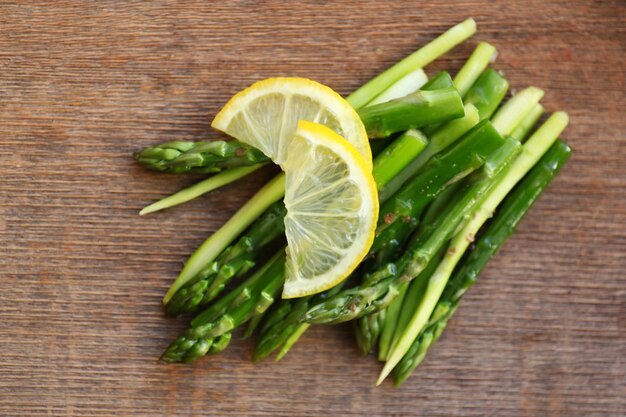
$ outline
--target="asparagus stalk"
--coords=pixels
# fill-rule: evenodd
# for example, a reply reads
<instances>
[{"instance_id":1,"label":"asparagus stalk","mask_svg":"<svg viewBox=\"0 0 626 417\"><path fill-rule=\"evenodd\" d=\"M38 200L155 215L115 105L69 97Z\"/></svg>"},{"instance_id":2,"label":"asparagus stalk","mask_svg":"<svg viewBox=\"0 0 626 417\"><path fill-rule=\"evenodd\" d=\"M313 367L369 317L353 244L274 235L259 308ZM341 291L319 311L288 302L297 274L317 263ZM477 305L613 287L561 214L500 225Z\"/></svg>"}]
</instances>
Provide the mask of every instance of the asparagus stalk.
<instances>
[{"instance_id":1,"label":"asparagus stalk","mask_svg":"<svg viewBox=\"0 0 626 417\"><path fill-rule=\"evenodd\" d=\"M426 328L413 343L407 352L394 369L395 384L400 385L422 361L429 347L436 341L446 325L448 320L456 310L463 295L474 284L487 263L514 232L518 224L531 207L571 156L571 149L563 142L557 140L533 168L504 200L498 210L492 222L477 241L474 248L460 268L456 269L453 275L447 283L440 299L437 304Z\"/></svg>"},{"instance_id":2,"label":"asparagus stalk","mask_svg":"<svg viewBox=\"0 0 626 417\"><path fill-rule=\"evenodd\" d=\"M199 182L187 188L147 206L140 211L138 215L144 215L169 208L188 202L200 196L237 180L255 171L264 166L264 164L257 164L255 165L238 167L227 169L217 174Z\"/></svg>"},{"instance_id":3,"label":"asparagus stalk","mask_svg":"<svg viewBox=\"0 0 626 417\"><path fill-rule=\"evenodd\" d=\"M401 310L402 304L406 296L409 284L404 282L400 287L398 296L394 299L386 309L381 311L386 311L384 322L380 334L378 350L378 360L382 361L386 358L395 329L396 328ZM362 320L365 318L361 318L357 320ZM380 313L372 313L376 315Z\"/></svg>"},{"instance_id":4,"label":"asparagus stalk","mask_svg":"<svg viewBox=\"0 0 626 417\"><path fill-rule=\"evenodd\" d=\"M229 141L207 141L203 142L177 141L164 142L155 146L146 147L134 155L136 161L153 170L174 173L194 172L199 173L216 173L228 168L255 165L261 163L269 162L269 158L256 148L235 140Z\"/></svg>"},{"instance_id":5,"label":"asparagus stalk","mask_svg":"<svg viewBox=\"0 0 626 417\"><path fill-rule=\"evenodd\" d=\"M279 251L268 263L255 274L227 296L223 298L194 319L189 329L172 343L163 354L161 358L164 362L192 362L207 354L220 337L231 332L234 328L244 323L257 314L262 314L269 306L277 295L284 281L284 251Z\"/></svg>"},{"instance_id":6,"label":"asparagus stalk","mask_svg":"<svg viewBox=\"0 0 626 417\"><path fill-rule=\"evenodd\" d=\"M359 348L364 356L368 355L374 346L382 330L388 310L384 309L380 311L366 316L365 316L353 321L353 324L355 339Z\"/></svg>"},{"instance_id":7,"label":"asparagus stalk","mask_svg":"<svg viewBox=\"0 0 626 417\"><path fill-rule=\"evenodd\" d=\"M391 86L369 103L368 106L382 103L408 95L420 89L429 79L423 69L420 68L409 73Z\"/></svg>"},{"instance_id":8,"label":"asparagus stalk","mask_svg":"<svg viewBox=\"0 0 626 417\"><path fill-rule=\"evenodd\" d=\"M521 122L533 109L539 102L544 95L543 91L535 87L528 87L515 95L507 102L502 106L494 116L492 120L494 126L502 135L506 136L510 135Z\"/></svg>"},{"instance_id":9,"label":"asparagus stalk","mask_svg":"<svg viewBox=\"0 0 626 417\"><path fill-rule=\"evenodd\" d=\"M388 264L366 277L361 285L341 292L323 303L311 307L303 317L303 321L311 323L337 323L357 318L384 308L395 298L402 283L409 281L421 271L449 237L460 221L484 190L484 186L476 185L468 190L447 216L441 219L441 226L425 239L411 245L398 262ZM450 174L450 165L460 170L456 176L463 172L468 173L482 166L488 156L502 146L504 141L489 121L484 121L467 134L446 156L454 155L461 150L464 158L453 164L440 167L436 162L434 166L443 171L437 175L445 176ZM396 221L403 218L408 208L420 210L429 202L445 187L437 188L437 192L426 191L425 185L434 180L421 181L428 177L430 169L413 180L390 200L391 204L384 203L380 213L388 220L376 238L402 225ZM499 170L499 164L479 172L488 172ZM474 146L467 149L469 143Z\"/></svg>"},{"instance_id":10,"label":"asparagus stalk","mask_svg":"<svg viewBox=\"0 0 626 417\"><path fill-rule=\"evenodd\" d=\"M378 189L383 187L417 156L421 153L428 144L428 140L422 133L417 130L412 129L405 132L388 146L374 159L372 172Z\"/></svg>"},{"instance_id":11,"label":"asparagus stalk","mask_svg":"<svg viewBox=\"0 0 626 417\"><path fill-rule=\"evenodd\" d=\"M425 66L439 57L474 34L476 30L476 24L474 20L470 18L455 26L387 70L368 82L357 90L346 99L354 108L359 109L366 105L385 90L392 84L396 82L409 73Z\"/></svg>"},{"instance_id":12,"label":"asparagus stalk","mask_svg":"<svg viewBox=\"0 0 626 417\"><path fill-rule=\"evenodd\" d=\"M216 232L205 241L188 260L179 276L172 285L164 298L164 304L167 304L176 292L184 285L191 280L208 264L216 259L216 258L233 240L237 236L271 205L283 197L284 193L284 184L285 178L284 174L280 174L262 188L243 206Z\"/></svg>"},{"instance_id":13,"label":"asparagus stalk","mask_svg":"<svg viewBox=\"0 0 626 417\"><path fill-rule=\"evenodd\" d=\"M280 201L273 204L251 227L235 244L225 249L216 260L205 267L191 280L174 294L166 306L168 313L172 315L195 311L196 309L214 299L232 279L242 275L255 265L256 258L261 250L269 244L279 238L284 232L284 218L286 211L284 204Z\"/></svg>"},{"instance_id":14,"label":"asparagus stalk","mask_svg":"<svg viewBox=\"0 0 626 417\"><path fill-rule=\"evenodd\" d=\"M461 137L481 120L488 119L500 103L508 88L508 82L496 72L487 70L478 79L468 92L465 99L465 117L451 121L438 128L433 134L429 136L430 142L425 151L401 172L383 189L379 191L379 198L387 198L394 193L409 179L422 169L425 163L435 154L443 150ZM523 110L521 103L517 102L519 110ZM480 96L481 100L475 98Z\"/></svg>"},{"instance_id":15,"label":"asparagus stalk","mask_svg":"<svg viewBox=\"0 0 626 417\"><path fill-rule=\"evenodd\" d=\"M531 130L542 116L544 109L542 105L538 103L531 110L518 126L513 130L510 136L519 141L522 142L524 141Z\"/></svg>"},{"instance_id":16,"label":"asparagus stalk","mask_svg":"<svg viewBox=\"0 0 626 417\"><path fill-rule=\"evenodd\" d=\"M454 237L443 260L430 278L426 292L400 340L391 353L378 379L377 384L381 383L407 352L413 342L423 329L432 313L454 268L480 228L488 218L492 216L495 209L522 177L531 169L554 142L567 125L568 121L567 115L562 112L557 112L550 117L527 142L523 147L523 151L504 175L487 194L487 198L474 209L470 220ZM411 269L420 264L420 260L408 262L415 266L406 268L410 274Z\"/></svg>"},{"instance_id":17,"label":"asparagus stalk","mask_svg":"<svg viewBox=\"0 0 626 417\"><path fill-rule=\"evenodd\" d=\"M404 97L360 109L358 113L370 138L382 138L387 137L394 133L459 118L464 115L462 99L454 87L435 90L420 90Z\"/></svg>"},{"instance_id":18,"label":"asparagus stalk","mask_svg":"<svg viewBox=\"0 0 626 417\"><path fill-rule=\"evenodd\" d=\"M454 78L454 84L461 96L464 98L468 91L475 83L480 75L486 68L490 62L493 62L496 56L496 48L485 42L480 42L468 60Z\"/></svg>"},{"instance_id":19,"label":"asparagus stalk","mask_svg":"<svg viewBox=\"0 0 626 417\"><path fill-rule=\"evenodd\" d=\"M426 285L430 277L435 270L443 256L443 250L440 250L434 258L430 261L425 269L413 280L409 283L406 295L403 300L394 300L393 303L399 302L397 318L393 332L389 337L386 350L379 355L379 360L386 361L390 353L394 348L399 338L403 332L411 317L411 313L416 309L424 294L426 289Z\"/></svg>"},{"instance_id":20,"label":"asparagus stalk","mask_svg":"<svg viewBox=\"0 0 626 417\"><path fill-rule=\"evenodd\" d=\"M480 116L480 120L489 119L493 114L500 104L508 89L509 85L502 75L490 67L482 73L473 87L469 90L464 98L465 103L473 104L478 110ZM509 105L510 108L518 108L522 107L517 100Z\"/></svg>"}]
</instances>

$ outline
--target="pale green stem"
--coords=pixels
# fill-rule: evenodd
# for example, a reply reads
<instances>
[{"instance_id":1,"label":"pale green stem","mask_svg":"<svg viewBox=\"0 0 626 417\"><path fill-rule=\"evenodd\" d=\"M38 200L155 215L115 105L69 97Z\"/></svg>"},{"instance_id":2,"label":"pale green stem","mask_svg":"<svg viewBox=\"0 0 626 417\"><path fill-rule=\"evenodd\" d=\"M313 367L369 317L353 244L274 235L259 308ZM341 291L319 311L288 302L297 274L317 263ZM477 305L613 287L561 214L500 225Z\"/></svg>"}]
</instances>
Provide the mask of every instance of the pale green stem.
<instances>
[{"instance_id":1,"label":"pale green stem","mask_svg":"<svg viewBox=\"0 0 626 417\"><path fill-rule=\"evenodd\" d=\"M519 142L523 142L528 134L541 117L544 111L544 107L539 103L534 106L530 112L516 128L512 132L510 136L519 141Z\"/></svg>"},{"instance_id":2,"label":"pale green stem","mask_svg":"<svg viewBox=\"0 0 626 417\"><path fill-rule=\"evenodd\" d=\"M235 181L255 171L266 164L258 164L256 165L231 168L216 174L176 193L147 206L140 211L138 215L144 215L179 205L194 199L204 194Z\"/></svg>"},{"instance_id":3,"label":"pale green stem","mask_svg":"<svg viewBox=\"0 0 626 417\"><path fill-rule=\"evenodd\" d=\"M391 87L384 91L373 100L365 107L377 104L387 102L394 99L402 97L415 92L427 82L428 78L423 69L420 68L412 72L411 72L396 82Z\"/></svg>"},{"instance_id":4,"label":"pale green stem","mask_svg":"<svg viewBox=\"0 0 626 417\"><path fill-rule=\"evenodd\" d=\"M528 114L532 111L535 105L539 103L544 94L543 91L535 87L529 87L516 94L500 108L492 118L492 123L503 137L511 134Z\"/></svg>"},{"instance_id":5,"label":"pale green stem","mask_svg":"<svg viewBox=\"0 0 626 417\"><path fill-rule=\"evenodd\" d=\"M467 92L490 63L494 61L497 54L496 48L493 46L485 42L480 42L470 57L455 77L453 81L460 95L464 98Z\"/></svg>"}]
</instances>

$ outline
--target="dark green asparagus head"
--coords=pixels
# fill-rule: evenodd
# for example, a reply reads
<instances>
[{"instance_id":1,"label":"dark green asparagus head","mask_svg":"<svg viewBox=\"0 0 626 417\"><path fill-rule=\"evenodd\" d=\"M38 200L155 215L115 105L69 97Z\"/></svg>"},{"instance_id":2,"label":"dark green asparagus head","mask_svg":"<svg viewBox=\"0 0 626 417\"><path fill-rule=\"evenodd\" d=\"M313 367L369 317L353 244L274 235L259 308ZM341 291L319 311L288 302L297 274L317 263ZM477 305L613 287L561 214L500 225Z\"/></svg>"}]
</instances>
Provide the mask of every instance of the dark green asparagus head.
<instances>
[{"instance_id":1,"label":"dark green asparagus head","mask_svg":"<svg viewBox=\"0 0 626 417\"><path fill-rule=\"evenodd\" d=\"M371 286L360 286L350 289L342 291L338 294L321 303L314 305L301 317L301 321L316 324L334 324L352 320L379 310L388 306L398 294L398 284L392 279L388 279Z\"/></svg>"},{"instance_id":2,"label":"dark green asparagus head","mask_svg":"<svg viewBox=\"0 0 626 417\"><path fill-rule=\"evenodd\" d=\"M177 141L165 142L155 146L147 147L135 153L134 156L137 161L148 168L159 171L177 173L193 172L200 173L212 173L219 172L224 169L240 166L248 166L266 162L270 160L259 150L251 146L235 140L229 141L209 141L201 142Z\"/></svg>"}]
</instances>

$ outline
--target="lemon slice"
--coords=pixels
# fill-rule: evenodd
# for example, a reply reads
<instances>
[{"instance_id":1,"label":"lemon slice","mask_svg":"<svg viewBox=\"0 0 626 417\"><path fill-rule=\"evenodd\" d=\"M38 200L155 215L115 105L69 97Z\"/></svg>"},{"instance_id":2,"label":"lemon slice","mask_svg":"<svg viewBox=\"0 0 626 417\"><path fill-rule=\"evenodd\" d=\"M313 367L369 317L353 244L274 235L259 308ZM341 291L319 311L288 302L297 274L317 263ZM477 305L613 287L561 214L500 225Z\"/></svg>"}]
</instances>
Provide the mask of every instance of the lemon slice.
<instances>
[{"instance_id":1,"label":"lemon slice","mask_svg":"<svg viewBox=\"0 0 626 417\"><path fill-rule=\"evenodd\" d=\"M368 168L372 168L372 156L365 129L356 111L338 94L329 87L305 78L286 78L278 77L259 81L234 96L217 115L212 123L212 127L222 131L235 138L256 147L276 163L282 165L287 158L287 149L295 131L299 120L307 120L325 125L350 142L362 155Z\"/></svg>"},{"instance_id":2,"label":"lemon slice","mask_svg":"<svg viewBox=\"0 0 626 417\"><path fill-rule=\"evenodd\" d=\"M365 158L348 142L330 129L322 125L300 120L288 146L288 158L281 164L287 178L284 202L287 209L285 223L287 242L286 280L282 296L286 298L300 297L317 293L335 286L349 275L366 255L373 241L378 215L378 202L376 186Z\"/></svg>"}]
</instances>

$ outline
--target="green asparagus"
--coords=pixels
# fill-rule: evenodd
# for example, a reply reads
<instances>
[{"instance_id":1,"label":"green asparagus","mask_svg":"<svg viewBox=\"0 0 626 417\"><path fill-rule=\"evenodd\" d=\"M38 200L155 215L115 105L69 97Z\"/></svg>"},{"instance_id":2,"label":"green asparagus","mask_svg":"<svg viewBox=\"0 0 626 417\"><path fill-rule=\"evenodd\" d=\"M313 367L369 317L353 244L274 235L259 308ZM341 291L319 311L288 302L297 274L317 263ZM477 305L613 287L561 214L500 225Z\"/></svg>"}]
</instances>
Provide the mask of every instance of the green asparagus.
<instances>
[{"instance_id":1,"label":"green asparagus","mask_svg":"<svg viewBox=\"0 0 626 417\"><path fill-rule=\"evenodd\" d=\"M480 42L470 57L456 75L454 79L454 84L462 97L464 98L470 89L476 82L479 77L490 63L494 60L497 52L495 47L485 42Z\"/></svg>"},{"instance_id":2,"label":"green asparagus","mask_svg":"<svg viewBox=\"0 0 626 417\"><path fill-rule=\"evenodd\" d=\"M279 252L255 274L230 293L211 306L193 320L189 329L172 343L163 354L161 358L164 362L192 362L207 354L220 337L230 332L256 315L261 314L267 309L279 292L284 281L284 250Z\"/></svg>"},{"instance_id":3,"label":"green asparagus","mask_svg":"<svg viewBox=\"0 0 626 417\"><path fill-rule=\"evenodd\" d=\"M456 310L463 295L476 281L488 261L492 258L502 245L514 232L522 218L568 160L571 154L571 149L563 142L557 140L541 159L506 198L498 209L494 218L485 231L476 242L475 247L447 283L441 297L436 306L426 328L415 340L407 352L394 369L394 379L396 385L400 385L422 361L428 349L438 338L445 327L448 320Z\"/></svg>"},{"instance_id":4,"label":"green asparagus","mask_svg":"<svg viewBox=\"0 0 626 417\"><path fill-rule=\"evenodd\" d=\"M205 142L175 141L166 142L153 146L147 147L138 152L134 156L139 163L153 170L175 173L193 172L198 173L216 173L228 168L254 165L269 162L269 158L256 148L235 140L228 141L209 141Z\"/></svg>"},{"instance_id":5,"label":"green asparagus","mask_svg":"<svg viewBox=\"0 0 626 417\"><path fill-rule=\"evenodd\" d=\"M432 313L454 268L482 225L493 213L498 205L522 177L531 169L554 142L567 125L569 119L565 113L557 112L551 116L525 144L522 152L502 178L495 180L495 186L486 192L486 198L470 210L471 218L455 236L451 243L444 259L430 278L426 292L404 333L391 353L381 373L377 383L381 383L406 353L415 339L423 329ZM403 274L409 276L421 267L422 262L420 254L408 261Z\"/></svg>"}]
</instances>

